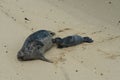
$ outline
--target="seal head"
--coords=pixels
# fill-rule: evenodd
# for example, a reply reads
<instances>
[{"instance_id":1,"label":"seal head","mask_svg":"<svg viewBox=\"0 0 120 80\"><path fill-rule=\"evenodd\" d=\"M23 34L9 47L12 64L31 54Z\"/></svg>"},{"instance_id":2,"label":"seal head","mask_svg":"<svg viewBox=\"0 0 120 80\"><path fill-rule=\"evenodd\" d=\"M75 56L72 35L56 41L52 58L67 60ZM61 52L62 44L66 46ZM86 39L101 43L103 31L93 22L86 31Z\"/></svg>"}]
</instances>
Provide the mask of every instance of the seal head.
<instances>
[{"instance_id":1,"label":"seal head","mask_svg":"<svg viewBox=\"0 0 120 80\"><path fill-rule=\"evenodd\" d=\"M18 60L23 61L31 60L35 59L39 59L39 55L41 55L37 53L39 53L39 49L43 47L44 46L41 42L37 41L32 41L34 42L29 43L27 47L23 47L18 53L17 56Z\"/></svg>"}]
</instances>

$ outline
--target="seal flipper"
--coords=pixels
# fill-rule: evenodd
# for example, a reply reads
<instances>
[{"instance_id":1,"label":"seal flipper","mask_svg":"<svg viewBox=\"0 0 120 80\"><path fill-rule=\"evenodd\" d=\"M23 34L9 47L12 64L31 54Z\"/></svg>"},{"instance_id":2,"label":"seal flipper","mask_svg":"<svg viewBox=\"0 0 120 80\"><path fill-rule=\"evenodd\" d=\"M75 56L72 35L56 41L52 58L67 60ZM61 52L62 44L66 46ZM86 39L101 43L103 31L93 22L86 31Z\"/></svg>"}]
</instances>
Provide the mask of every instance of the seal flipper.
<instances>
[{"instance_id":1,"label":"seal flipper","mask_svg":"<svg viewBox=\"0 0 120 80\"><path fill-rule=\"evenodd\" d=\"M88 43L92 43L93 42L92 38L88 37L83 37L84 40L83 41Z\"/></svg>"},{"instance_id":2,"label":"seal flipper","mask_svg":"<svg viewBox=\"0 0 120 80\"><path fill-rule=\"evenodd\" d=\"M45 45L40 41L36 40L35 41L36 45L40 45L42 47Z\"/></svg>"},{"instance_id":3,"label":"seal flipper","mask_svg":"<svg viewBox=\"0 0 120 80\"><path fill-rule=\"evenodd\" d=\"M53 62L47 59L41 54L39 58L41 60L48 62L53 63Z\"/></svg>"},{"instance_id":4,"label":"seal flipper","mask_svg":"<svg viewBox=\"0 0 120 80\"><path fill-rule=\"evenodd\" d=\"M40 41L36 40L30 43L32 44L29 46L33 47L40 46L38 47L43 47L45 45Z\"/></svg>"}]
</instances>

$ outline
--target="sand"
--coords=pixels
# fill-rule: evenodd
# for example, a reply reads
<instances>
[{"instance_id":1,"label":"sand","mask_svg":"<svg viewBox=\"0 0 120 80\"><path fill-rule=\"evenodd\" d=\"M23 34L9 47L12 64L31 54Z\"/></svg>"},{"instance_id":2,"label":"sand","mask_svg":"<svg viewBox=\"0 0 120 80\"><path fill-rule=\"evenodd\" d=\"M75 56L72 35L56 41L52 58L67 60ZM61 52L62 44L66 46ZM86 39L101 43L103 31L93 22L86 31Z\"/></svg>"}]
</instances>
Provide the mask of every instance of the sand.
<instances>
[{"instance_id":1,"label":"sand","mask_svg":"<svg viewBox=\"0 0 120 80\"><path fill-rule=\"evenodd\" d=\"M0 0L0 56L0 80L120 80L120 75L119 77L120 71L119 67L120 65L120 46L119 42L120 38L120 13L119 9L120 1L118 0L63 0ZM89 44L87 43L67 48L61 49L57 49L55 46L45 54L46 57L54 62L53 64L38 60L23 62L18 61L16 57L17 53L22 46L27 36L36 31L42 29L53 30L56 34L56 36L60 36L62 37L74 34L77 34L83 36L89 36L94 39L94 43Z\"/></svg>"}]
</instances>

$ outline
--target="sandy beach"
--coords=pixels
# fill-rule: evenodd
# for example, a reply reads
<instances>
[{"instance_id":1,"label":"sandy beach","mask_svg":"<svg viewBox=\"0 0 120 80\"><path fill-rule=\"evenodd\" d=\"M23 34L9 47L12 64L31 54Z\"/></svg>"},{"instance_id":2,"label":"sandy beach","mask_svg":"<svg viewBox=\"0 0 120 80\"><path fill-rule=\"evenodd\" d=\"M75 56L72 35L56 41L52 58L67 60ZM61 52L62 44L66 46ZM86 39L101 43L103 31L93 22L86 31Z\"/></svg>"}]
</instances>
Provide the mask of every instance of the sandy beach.
<instances>
[{"instance_id":1,"label":"sandy beach","mask_svg":"<svg viewBox=\"0 0 120 80\"><path fill-rule=\"evenodd\" d=\"M120 42L119 44L120 38L120 0L0 0L0 56L0 80L120 80L120 75L119 77L120 71ZM59 49L54 46L45 54L46 58L51 60L55 63L49 63L39 60L30 61L22 62L18 61L16 56L18 52L22 46L26 38L32 33L42 29L54 31L56 34L56 36L64 37L70 35L77 34L83 36L88 36L94 39L94 43L86 43L71 47L62 49Z\"/></svg>"}]
</instances>

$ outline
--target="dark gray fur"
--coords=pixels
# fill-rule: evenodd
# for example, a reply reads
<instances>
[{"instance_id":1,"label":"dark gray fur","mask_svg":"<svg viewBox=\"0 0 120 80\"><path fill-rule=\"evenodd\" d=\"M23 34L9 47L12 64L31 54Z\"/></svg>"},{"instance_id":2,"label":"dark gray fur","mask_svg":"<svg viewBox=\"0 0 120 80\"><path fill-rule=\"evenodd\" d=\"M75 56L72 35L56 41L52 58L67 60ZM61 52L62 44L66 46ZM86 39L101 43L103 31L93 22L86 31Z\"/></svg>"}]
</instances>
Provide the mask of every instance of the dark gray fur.
<instances>
[{"instance_id":1,"label":"dark gray fur","mask_svg":"<svg viewBox=\"0 0 120 80\"><path fill-rule=\"evenodd\" d=\"M68 47L80 44L84 42L90 43L94 41L90 38L88 37L82 37L78 35L71 35L73 36L69 36L62 38L58 37L54 39L53 38L53 43L56 43L59 49L60 48Z\"/></svg>"},{"instance_id":2,"label":"dark gray fur","mask_svg":"<svg viewBox=\"0 0 120 80\"><path fill-rule=\"evenodd\" d=\"M49 60L44 57L44 53L48 50L53 46L52 39L52 38L55 34L56 33L46 30L40 30L34 33L29 36L28 37L25 41L22 48L20 50L17 55L18 60L23 61L33 60L38 59L49 62L53 62Z\"/></svg>"}]
</instances>

